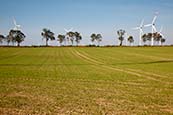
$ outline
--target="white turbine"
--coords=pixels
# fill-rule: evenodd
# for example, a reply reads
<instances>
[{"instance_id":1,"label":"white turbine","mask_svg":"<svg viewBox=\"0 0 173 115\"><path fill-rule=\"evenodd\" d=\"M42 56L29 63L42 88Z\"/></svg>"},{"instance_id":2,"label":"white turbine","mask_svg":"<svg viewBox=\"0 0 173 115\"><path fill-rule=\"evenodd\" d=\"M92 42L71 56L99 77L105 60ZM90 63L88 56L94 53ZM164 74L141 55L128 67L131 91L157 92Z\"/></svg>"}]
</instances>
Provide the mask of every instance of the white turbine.
<instances>
[{"instance_id":1,"label":"white turbine","mask_svg":"<svg viewBox=\"0 0 173 115\"><path fill-rule=\"evenodd\" d=\"M20 30L21 27L22 26L17 24L15 19L13 17L13 22L15 26L13 29L14 30Z\"/></svg>"},{"instance_id":2,"label":"white turbine","mask_svg":"<svg viewBox=\"0 0 173 115\"><path fill-rule=\"evenodd\" d=\"M157 18L158 14L158 12L156 12L151 24L144 25L144 27L151 27L151 33L154 34L152 33L157 32L155 25L155 22ZM154 37L152 36L151 42L151 46L155 45L154 44Z\"/></svg>"},{"instance_id":3,"label":"white turbine","mask_svg":"<svg viewBox=\"0 0 173 115\"><path fill-rule=\"evenodd\" d=\"M133 30L139 30L139 46L141 46L142 37L143 33L143 29L144 25L142 24L144 24L144 20L142 20L140 25L137 27L133 28Z\"/></svg>"}]
</instances>

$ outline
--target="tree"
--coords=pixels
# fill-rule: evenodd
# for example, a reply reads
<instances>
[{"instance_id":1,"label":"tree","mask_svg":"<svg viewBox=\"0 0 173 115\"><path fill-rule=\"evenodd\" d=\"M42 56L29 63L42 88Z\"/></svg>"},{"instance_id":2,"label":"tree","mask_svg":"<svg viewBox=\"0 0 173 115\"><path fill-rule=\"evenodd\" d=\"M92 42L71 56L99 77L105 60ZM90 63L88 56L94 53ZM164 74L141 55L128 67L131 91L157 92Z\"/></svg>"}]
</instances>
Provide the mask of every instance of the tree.
<instances>
[{"instance_id":1,"label":"tree","mask_svg":"<svg viewBox=\"0 0 173 115\"><path fill-rule=\"evenodd\" d=\"M75 32L74 35L75 33L75 40L77 45L78 47L78 45L82 39L82 37L79 32Z\"/></svg>"},{"instance_id":2,"label":"tree","mask_svg":"<svg viewBox=\"0 0 173 115\"><path fill-rule=\"evenodd\" d=\"M161 46L161 41L163 38L163 37L160 33L156 32L157 33L153 33L154 42L155 40L158 44L159 42Z\"/></svg>"},{"instance_id":3,"label":"tree","mask_svg":"<svg viewBox=\"0 0 173 115\"><path fill-rule=\"evenodd\" d=\"M97 41L98 45L98 47L101 41L102 41L102 37L101 34L97 34L93 33L90 37L91 37L91 42L94 43L92 42Z\"/></svg>"},{"instance_id":4,"label":"tree","mask_svg":"<svg viewBox=\"0 0 173 115\"><path fill-rule=\"evenodd\" d=\"M102 37L101 34L97 34L96 37L96 41L98 42L98 46L99 46L101 41L102 41Z\"/></svg>"},{"instance_id":5,"label":"tree","mask_svg":"<svg viewBox=\"0 0 173 115\"><path fill-rule=\"evenodd\" d=\"M10 30L9 34L7 35L6 40L9 45L10 42L14 43L13 44L17 42L17 46L20 46L20 43L23 42L25 37L26 37L24 33L19 30Z\"/></svg>"},{"instance_id":6,"label":"tree","mask_svg":"<svg viewBox=\"0 0 173 115\"><path fill-rule=\"evenodd\" d=\"M67 33L68 37L67 36L67 40L71 42L71 45L73 45L75 34L75 33L71 31Z\"/></svg>"},{"instance_id":7,"label":"tree","mask_svg":"<svg viewBox=\"0 0 173 115\"><path fill-rule=\"evenodd\" d=\"M94 32L90 37L91 37L91 42L94 43L95 39L96 41L97 36Z\"/></svg>"},{"instance_id":8,"label":"tree","mask_svg":"<svg viewBox=\"0 0 173 115\"><path fill-rule=\"evenodd\" d=\"M147 36L147 40L151 42L153 35L153 33L148 33Z\"/></svg>"},{"instance_id":9,"label":"tree","mask_svg":"<svg viewBox=\"0 0 173 115\"><path fill-rule=\"evenodd\" d=\"M142 35L142 40L144 43L145 44L147 42L148 38L147 34L143 34L145 35Z\"/></svg>"},{"instance_id":10,"label":"tree","mask_svg":"<svg viewBox=\"0 0 173 115\"><path fill-rule=\"evenodd\" d=\"M150 43L153 35L152 33L148 33L143 35L142 36L142 40L145 44L147 41L150 41Z\"/></svg>"},{"instance_id":11,"label":"tree","mask_svg":"<svg viewBox=\"0 0 173 115\"><path fill-rule=\"evenodd\" d=\"M130 44L132 44L134 41L133 36L129 36L127 39Z\"/></svg>"},{"instance_id":12,"label":"tree","mask_svg":"<svg viewBox=\"0 0 173 115\"><path fill-rule=\"evenodd\" d=\"M14 36L14 41L17 42L17 46L20 46L20 44L23 40L24 42L24 38L27 36L23 35L25 34L20 31L15 31L17 32L15 38Z\"/></svg>"},{"instance_id":13,"label":"tree","mask_svg":"<svg viewBox=\"0 0 173 115\"><path fill-rule=\"evenodd\" d=\"M14 41L12 40L12 36L11 35L7 35L5 38L5 40L7 43L7 45L9 45L11 41L14 45Z\"/></svg>"},{"instance_id":14,"label":"tree","mask_svg":"<svg viewBox=\"0 0 173 115\"><path fill-rule=\"evenodd\" d=\"M45 28L41 31L44 31L40 34L43 36L43 39L46 39L46 46L48 46L48 41L51 40L55 40L54 33L52 32L48 29Z\"/></svg>"},{"instance_id":15,"label":"tree","mask_svg":"<svg viewBox=\"0 0 173 115\"><path fill-rule=\"evenodd\" d=\"M123 40L124 40L125 30L120 29L120 30L117 31L117 33L119 37L118 38L120 42L120 46L122 46Z\"/></svg>"},{"instance_id":16,"label":"tree","mask_svg":"<svg viewBox=\"0 0 173 115\"><path fill-rule=\"evenodd\" d=\"M0 35L0 43L3 43L3 41L5 37L2 35Z\"/></svg>"},{"instance_id":17,"label":"tree","mask_svg":"<svg viewBox=\"0 0 173 115\"><path fill-rule=\"evenodd\" d=\"M159 42L161 42L161 40L163 37L163 36L156 32L154 33L148 33L143 35L142 38L142 39L144 43L148 41L151 41L152 37L154 38L154 41Z\"/></svg>"},{"instance_id":18,"label":"tree","mask_svg":"<svg viewBox=\"0 0 173 115\"><path fill-rule=\"evenodd\" d=\"M161 40L161 45L163 45L163 43L167 40L163 38Z\"/></svg>"},{"instance_id":19,"label":"tree","mask_svg":"<svg viewBox=\"0 0 173 115\"><path fill-rule=\"evenodd\" d=\"M62 44L65 39L65 35L63 35L59 34L57 37L60 44L61 46Z\"/></svg>"}]
</instances>

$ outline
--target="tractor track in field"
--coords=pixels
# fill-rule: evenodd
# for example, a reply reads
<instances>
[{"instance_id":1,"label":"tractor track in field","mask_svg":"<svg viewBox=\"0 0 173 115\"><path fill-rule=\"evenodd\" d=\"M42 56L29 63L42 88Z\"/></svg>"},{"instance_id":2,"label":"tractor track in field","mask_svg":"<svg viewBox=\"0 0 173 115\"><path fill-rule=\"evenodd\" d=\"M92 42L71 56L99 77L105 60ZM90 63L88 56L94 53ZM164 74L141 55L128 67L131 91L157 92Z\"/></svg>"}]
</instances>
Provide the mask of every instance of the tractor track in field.
<instances>
[{"instance_id":1,"label":"tractor track in field","mask_svg":"<svg viewBox=\"0 0 173 115\"><path fill-rule=\"evenodd\" d=\"M150 75L151 77L151 75L157 77L163 78L167 78L169 77L165 75L161 75L149 72L143 71L138 69L126 68L127 70L135 72L142 74L145 73L146 75ZM89 57L89 55L87 53L83 52L82 51L83 54ZM168 59L166 60L170 60L172 59ZM164 59L166 59L165 57ZM162 57L162 59L163 59L163 58Z\"/></svg>"},{"instance_id":2,"label":"tractor track in field","mask_svg":"<svg viewBox=\"0 0 173 115\"><path fill-rule=\"evenodd\" d=\"M142 70L129 68L125 68L129 71L131 71L136 72L142 74L143 74L143 73L147 75L152 76L163 78L169 78L169 77L165 75L155 74L157 73L147 72ZM157 58L162 59L164 59L168 61L172 61L172 59L165 58L161 58L157 57ZM89 56L89 55L84 52L83 53L84 55ZM153 56L155 57L157 56ZM147 57L147 56L146 55L146 57Z\"/></svg>"},{"instance_id":3,"label":"tractor track in field","mask_svg":"<svg viewBox=\"0 0 173 115\"><path fill-rule=\"evenodd\" d=\"M154 73L146 72L141 70L131 69L132 68L128 69L130 68L124 69L123 67L123 69L115 67L113 67L109 66L102 62L96 60L89 57L83 53L81 53L75 50L72 51L73 54L78 56L79 57L80 57L89 63L90 63L94 65L100 65L98 66L113 70L117 71L122 72L133 75L140 77L144 77L150 80L156 81L161 83L172 84L171 82L162 81L162 80L156 78L154 77L159 77L166 78L166 76L159 75Z\"/></svg>"}]
</instances>

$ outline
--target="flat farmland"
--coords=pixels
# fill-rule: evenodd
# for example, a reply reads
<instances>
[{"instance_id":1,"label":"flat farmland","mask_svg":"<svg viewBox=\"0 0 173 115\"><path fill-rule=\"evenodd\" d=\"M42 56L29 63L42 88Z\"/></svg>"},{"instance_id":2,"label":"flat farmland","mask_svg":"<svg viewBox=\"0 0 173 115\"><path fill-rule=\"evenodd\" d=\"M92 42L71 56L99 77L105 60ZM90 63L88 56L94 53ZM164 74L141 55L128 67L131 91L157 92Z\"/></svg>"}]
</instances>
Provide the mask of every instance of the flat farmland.
<instances>
[{"instance_id":1,"label":"flat farmland","mask_svg":"<svg viewBox=\"0 0 173 115\"><path fill-rule=\"evenodd\" d=\"M76 115L81 114L102 115L106 114L110 115L121 114L150 114L154 115L173 114L173 47L60 47L24 48L15 48L1 47L0 50L0 114L10 114L14 115L23 114L38 114L42 115L47 114L72 114Z\"/></svg>"}]
</instances>

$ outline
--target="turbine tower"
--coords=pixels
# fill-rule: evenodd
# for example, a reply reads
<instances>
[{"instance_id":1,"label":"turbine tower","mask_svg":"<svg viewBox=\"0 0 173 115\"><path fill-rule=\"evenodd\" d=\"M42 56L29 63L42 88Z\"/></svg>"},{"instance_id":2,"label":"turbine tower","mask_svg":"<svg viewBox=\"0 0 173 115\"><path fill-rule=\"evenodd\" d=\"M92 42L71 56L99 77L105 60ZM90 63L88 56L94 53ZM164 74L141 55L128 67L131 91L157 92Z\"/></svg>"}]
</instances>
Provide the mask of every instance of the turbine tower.
<instances>
[{"instance_id":1,"label":"turbine tower","mask_svg":"<svg viewBox=\"0 0 173 115\"><path fill-rule=\"evenodd\" d=\"M158 14L158 12L156 12L153 19L151 24L144 25L144 27L151 27L151 33L154 34L152 33L157 32L155 25L155 22L157 18ZM154 44L154 38L152 34L151 45L152 47Z\"/></svg>"},{"instance_id":2,"label":"turbine tower","mask_svg":"<svg viewBox=\"0 0 173 115\"><path fill-rule=\"evenodd\" d=\"M125 36L126 47L127 45L128 47L128 39L129 35L126 31Z\"/></svg>"},{"instance_id":3,"label":"turbine tower","mask_svg":"<svg viewBox=\"0 0 173 115\"><path fill-rule=\"evenodd\" d=\"M16 22L15 18L13 18L13 22L15 26L13 29L14 30L20 30L21 26L22 25L18 25Z\"/></svg>"},{"instance_id":4,"label":"turbine tower","mask_svg":"<svg viewBox=\"0 0 173 115\"><path fill-rule=\"evenodd\" d=\"M139 30L139 46L141 46L142 37L143 33L143 29L144 25L142 24L144 24L144 20L142 20L140 25L137 27L133 28L133 30Z\"/></svg>"}]
</instances>

